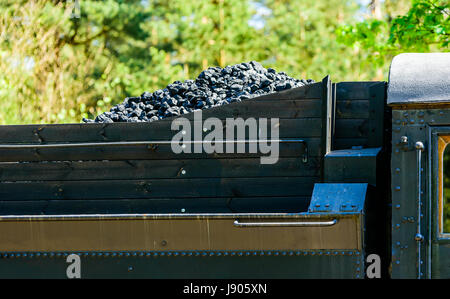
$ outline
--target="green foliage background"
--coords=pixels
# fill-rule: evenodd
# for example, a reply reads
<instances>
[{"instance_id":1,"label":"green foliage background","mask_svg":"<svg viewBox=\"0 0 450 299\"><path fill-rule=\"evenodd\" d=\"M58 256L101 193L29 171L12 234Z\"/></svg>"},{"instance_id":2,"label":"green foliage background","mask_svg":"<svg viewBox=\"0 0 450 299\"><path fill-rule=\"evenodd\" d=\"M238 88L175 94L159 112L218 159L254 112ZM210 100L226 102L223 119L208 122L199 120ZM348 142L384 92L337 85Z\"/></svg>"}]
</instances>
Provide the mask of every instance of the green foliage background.
<instances>
[{"instance_id":1,"label":"green foliage background","mask_svg":"<svg viewBox=\"0 0 450 299\"><path fill-rule=\"evenodd\" d=\"M80 122L83 116L91 118L127 97L162 88L173 81L194 78L204 69L210 66L224 66L254 60L295 77L319 80L329 73L334 81L387 80L389 62L394 54L411 51L449 51L449 2L442 0L372 0L369 4L358 1L342 0L188 0L72 0L1 0L0 5L0 109L0 124Z\"/></svg>"}]
</instances>

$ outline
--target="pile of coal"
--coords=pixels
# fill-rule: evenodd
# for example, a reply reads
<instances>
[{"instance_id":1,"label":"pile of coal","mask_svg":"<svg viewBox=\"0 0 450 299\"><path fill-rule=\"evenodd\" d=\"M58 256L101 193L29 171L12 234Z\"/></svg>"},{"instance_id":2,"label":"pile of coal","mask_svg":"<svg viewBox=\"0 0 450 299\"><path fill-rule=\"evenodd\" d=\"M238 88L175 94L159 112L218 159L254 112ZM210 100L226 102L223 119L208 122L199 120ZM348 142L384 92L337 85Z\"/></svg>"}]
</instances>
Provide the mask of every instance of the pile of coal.
<instances>
[{"instance_id":1,"label":"pile of coal","mask_svg":"<svg viewBox=\"0 0 450 299\"><path fill-rule=\"evenodd\" d=\"M84 122L98 122L102 123L121 122L149 122L173 116L178 116L198 110L219 106L259 96L302 86L315 82L311 79L303 80L292 78L283 72L277 72L271 68L266 69L258 62L252 61L222 68L218 67L211 67L203 71L196 80L176 81L164 88L151 93L146 91L139 97L128 97L122 103L115 106L109 111L99 115L94 120L82 118Z\"/></svg>"}]
</instances>

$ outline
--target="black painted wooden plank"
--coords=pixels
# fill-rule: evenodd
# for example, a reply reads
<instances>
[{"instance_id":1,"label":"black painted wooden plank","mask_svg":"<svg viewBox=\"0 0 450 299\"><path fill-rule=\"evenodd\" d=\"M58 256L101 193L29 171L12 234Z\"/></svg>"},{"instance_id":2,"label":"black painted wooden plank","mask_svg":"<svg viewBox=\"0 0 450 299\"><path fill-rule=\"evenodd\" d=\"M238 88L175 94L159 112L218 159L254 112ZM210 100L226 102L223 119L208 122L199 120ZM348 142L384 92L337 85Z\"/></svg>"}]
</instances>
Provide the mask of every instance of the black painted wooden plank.
<instances>
[{"instance_id":1,"label":"black painted wooden plank","mask_svg":"<svg viewBox=\"0 0 450 299\"><path fill-rule=\"evenodd\" d=\"M95 180L142 179L165 178L183 179L190 178L209 178L220 177L224 178L235 177L300 176L317 176L319 166L317 157L310 157L305 164L299 156L293 158L280 158L276 164L261 164L259 158L244 159L240 158L230 159L193 159L181 160L177 159L165 160L134 160L112 161L67 161L45 162L15 163L0 163L0 181L18 181Z\"/></svg>"},{"instance_id":2,"label":"black painted wooden plank","mask_svg":"<svg viewBox=\"0 0 450 299\"><path fill-rule=\"evenodd\" d=\"M321 82L311 84L296 88L289 89L281 92L278 92L254 98L254 100L281 100L304 99L320 99L322 90L321 86Z\"/></svg>"},{"instance_id":3,"label":"black painted wooden plank","mask_svg":"<svg viewBox=\"0 0 450 299\"><path fill-rule=\"evenodd\" d=\"M170 128L170 124L173 119L168 119L147 123L120 123L98 124L94 123L82 124L61 124L39 125L14 125L0 126L0 143L34 143L79 142L102 141L156 140L164 137L165 132L162 133L157 131L166 128ZM320 100L296 100L276 101L248 102L234 103L201 111L203 120L210 117L222 119L229 118L277 118L281 119L286 118L320 118L321 109L320 104ZM187 119L194 119L195 115L199 115L199 111L181 116Z\"/></svg>"},{"instance_id":4,"label":"black painted wooden plank","mask_svg":"<svg viewBox=\"0 0 450 299\"><path fill-rule=\"evenodd\" d=\"M262 178L221 178L199 179L178 179L175 184L174 179L130 180L101 180L79 181L57 181L35 182L0 182L0 199L5 200L24 200L57 199L65 200L70 199L96 199L107 198L111 199L118 198L152 198L199 197L244 197L267 196L310 196L317 178L313 177L266 177Z\"/></svg>"},{"instance_id":5,"label":"black painted wooden plank","mask_svg":"<svg viewBox=\"0 0 450 299\"><path fill-rule=\"evenodd\" d=\"M336 119L345 118L355 119L356 118L369 118L369 100L338 100L336 106Z\"/></svg>"},{"instance_id":6,"label":"black painted wooden plank","mask_svg":"<svg viewBox=\"0 0 450 299\"><path fill-rule=\"evenodd\" d=\"M375 84L381 83L378 81L360 81L358 82L341 82L337 83L337 87L336 92L337 100L354 100L369 99L370 95L369 88Z\"/></svg>"},{"instance_id":7,"label":"black painted wooden plank","mask_svg":"<svg viewBox=\"0 0 450 299\"><path fill-rule=\"evenodd\" d=\"M369 132L368 147L376 147L383 146L384 130L384 112L386 105L386 82L380 82L369 87L370 95L370 101L369 106L370 110L369 115Z\"/></svg>"},{"instance_id":8,"label":"black painted wooden plank","mask_svg":"<svg viewBox=\"0 0 450 299\"><path fill-rule=\"evenodd\" d=\"M353 147L359 147L357 146L367 147L368 141L368 139L366 138L336 138L335 141L335 148L336 150L343 149L350 149Z\"/></svg>"},{"instance_id":9,"label":"black painted wooden plank","mask_svg":"<svg viewBox=\"0 0 450 299\"><path fill-rule=\"evenodd\" d=\"M336 131L335 138L367 138L369 134L369 119L337 119L336 122Z\"/></svg>"},{"instance_id":10,"label":"black painted wooden plank","mask_svg":"<svg viewBox=\"0 0 450 299\"><path fill-rule=\"evenodd\" d=\"M108 142L127 141L170 140L183 128L177 126L173 131L171 128L172 122L165 120L162 120L150 123L128 123L106 124L104 130L102 125L98 124L80 125L44 125L40 131L41 140L47 140L43 144L75 142ZM321 137L321 123L320 118L292 118L290 119L268 120L267 127L268 136L270 136L270 127L278 127L280 137ZM20 134L22 143L38 144L36 137L29 134L36 129L35 125L27 126L0 126L0 131L7 132L0 141L0 144L11 144L18 143L18 137L13 134ZM193 131L196 126L202 128L203 122L190 120L190 124L193 138ZM224 135L225 136L227 120L223 119L222 123ZM202 137L208 135L210 131L202 132ZM181 122L174 121L176 124ZM257 123L259 126L259 119Z\"/></svg>"},{"instance_id":11,"label":"black painted wooden plank","mask_svg":"<svg viewBox=\"0 0 450 299\"><path fill-rule=\"evenodd\" d=\"M245 153L219 153L206 154L205 152L199 153L193 153L193 147L190 153L185 153L175 154L170 144L154 144L150 146L146 145L107 146L106 145L85 147L80 148L76 147L49 148L31 149L0 149L0 162L6 162L29 161L66 161L89 160L107 160L150 159L154 160L169 159L194 159L211 157L215 158L254 157L268 156L267 154L253 153L249 152L248 143L245 147ZM305 148L305 144L298 142L291 142L287 143L279 143L279 157L300 157L304 154ZM313 156L319 156L321 152L320 147L320 138L302 138L307 144L309 154Z\"/></svg>"},{"instance_id":12,"label":"black painted wooden plank","mask_svg":"<svg viewBox=\"0 0 450 299\"><path fill-rule=\"evenodd\" d=\"M105 142L128 141L167 140L171 140L181 129L181 127L175 127L175 131L171 129L172 122L165 120L161 120L150 123L128 123L106 124L104 129L102 129L103 125L99 124L79 125L45 125L40 132L41 140L46 140L48 144L59 142ZM321 137L321 123L320 118L292 118L290 119L280 119L277 121L268 120L267 131L270 137L270 127L278 126L280 137ZM0 131L7 132L0 140L0 144L18 143L18 137L13 134L21 134L21 141L33 144L38 144L36 137L29 134L37 127L28 126L0 126ZM192 131L197 126L202 127L203 122L195 121L191 120L190 124ZM226 120L221 120L224 132L226 131ZM203 137L211 132L202 132ZM175 120L175 124L180 123Z\"/></svg>"},{"instance_id":13,"label":"black painted wooden plank","mask_svg":"<svg viewBox=\"0 0 450 299\"><path fill-rule=\"evenodd\" d=\"M310 197L245 197L241 198L225 197L214 197L212 198L178 198L126 199L58 200L7 201L0 201L0 215L37 215L80 214L99 214L146 213L248 213L252 212L256 213L269 212L305 212L309 205Z\"/></svg>"}]
</instances>

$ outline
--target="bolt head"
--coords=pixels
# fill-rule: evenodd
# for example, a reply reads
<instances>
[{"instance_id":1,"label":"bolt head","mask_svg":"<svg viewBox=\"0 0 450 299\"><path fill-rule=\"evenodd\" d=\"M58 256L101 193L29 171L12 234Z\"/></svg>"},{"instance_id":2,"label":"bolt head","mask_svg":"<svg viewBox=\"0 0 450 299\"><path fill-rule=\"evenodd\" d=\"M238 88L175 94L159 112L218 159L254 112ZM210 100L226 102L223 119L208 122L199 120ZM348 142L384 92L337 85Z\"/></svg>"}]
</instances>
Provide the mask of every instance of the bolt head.
<instances>
[{"instance_id":1,"label":"bolt head","mask_svg":"<svg viewBox=\"0 0 450 299\"><path fill-rule=\"evenodd\" d=\"M420 141L419 141L415 143L415 148L422 151L424 150L424 144Z\"/></svg>"},{"instance_id":2,"label":"bolt head","mask_svg":"<svg viewBox=\"0 0 450 299\"><path fill-rule=\"evenodd\" d=\"M415 235L415 241L419 242L423 242L424 238L423 235L418 233L418 234Z\"/></svg>"}]
</instances>

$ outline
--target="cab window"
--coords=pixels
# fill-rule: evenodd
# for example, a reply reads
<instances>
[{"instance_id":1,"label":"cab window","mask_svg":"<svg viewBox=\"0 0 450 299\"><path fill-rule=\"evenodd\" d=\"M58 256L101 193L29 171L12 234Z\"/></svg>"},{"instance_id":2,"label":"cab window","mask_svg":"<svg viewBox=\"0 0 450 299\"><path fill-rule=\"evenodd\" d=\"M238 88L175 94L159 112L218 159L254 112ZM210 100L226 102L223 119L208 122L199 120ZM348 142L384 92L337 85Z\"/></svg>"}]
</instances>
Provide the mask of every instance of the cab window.
<instances>
[{"instance_id":1,"label":"cab window","mask_svg":"<svg viewBox=\"0 0 450 299\"><path fill-rule=\"evenodd\" d=\"M442 166L443 178L443 190L442 194L443 194L442 198L439 204L439 208L441 216L441 233L450 233L450 147L447 142L443 156Z\"/></svg>"}]
</instances>

